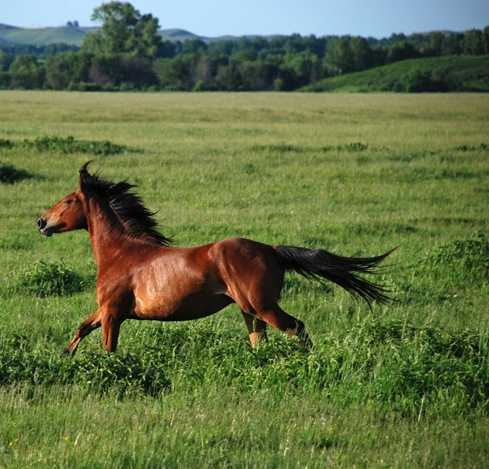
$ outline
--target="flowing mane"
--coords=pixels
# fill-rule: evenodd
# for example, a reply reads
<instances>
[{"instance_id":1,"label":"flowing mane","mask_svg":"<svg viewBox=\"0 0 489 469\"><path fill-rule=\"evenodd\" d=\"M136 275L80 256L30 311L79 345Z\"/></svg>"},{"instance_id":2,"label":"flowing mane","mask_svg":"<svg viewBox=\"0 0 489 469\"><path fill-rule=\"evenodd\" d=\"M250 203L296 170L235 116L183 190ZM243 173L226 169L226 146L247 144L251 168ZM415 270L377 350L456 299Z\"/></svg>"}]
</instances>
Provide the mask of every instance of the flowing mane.
<instances>
[{"instance_id":1,"label":"flowing mane","mask_svg":"<svg viewBox=\"0 0 489 469\"><path fill-rule=\"evenodd\" d=\"M105 210L110 209L112 214L120 223L124 230L123 232L133 238L154 244L164 246L169 246L173 240L166 237L157 230L158 224L154 218L156 212L152 212L145 207L140 196L131 190L137 186L126 181L114 182L103 179L97 174L89 174L85 164L80 171L80 184L82 192L90 196L94 195L107 203L101 206Z\"/></svg>"}]
</instances>

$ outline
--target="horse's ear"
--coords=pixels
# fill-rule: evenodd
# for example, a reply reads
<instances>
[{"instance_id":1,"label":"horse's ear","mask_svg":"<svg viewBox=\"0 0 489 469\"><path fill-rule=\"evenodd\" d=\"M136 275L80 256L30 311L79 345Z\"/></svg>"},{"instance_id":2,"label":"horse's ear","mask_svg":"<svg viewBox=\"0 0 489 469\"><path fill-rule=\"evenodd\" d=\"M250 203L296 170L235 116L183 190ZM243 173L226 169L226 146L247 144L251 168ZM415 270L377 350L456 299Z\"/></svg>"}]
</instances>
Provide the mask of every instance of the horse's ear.
<instances>
[{"instance_id":1,"label":"horse's ear","mask_svg":"<svg viewBox=\"0 0 489 469\"><path fill-rule=\"evenodd\" d=\"M92 162L88 161L80 168L79 172L79 176L80 188L82 192L85 192L87 185L88 180L91 176L87 169L88 165Z\"/></svg>"}]
</instances>

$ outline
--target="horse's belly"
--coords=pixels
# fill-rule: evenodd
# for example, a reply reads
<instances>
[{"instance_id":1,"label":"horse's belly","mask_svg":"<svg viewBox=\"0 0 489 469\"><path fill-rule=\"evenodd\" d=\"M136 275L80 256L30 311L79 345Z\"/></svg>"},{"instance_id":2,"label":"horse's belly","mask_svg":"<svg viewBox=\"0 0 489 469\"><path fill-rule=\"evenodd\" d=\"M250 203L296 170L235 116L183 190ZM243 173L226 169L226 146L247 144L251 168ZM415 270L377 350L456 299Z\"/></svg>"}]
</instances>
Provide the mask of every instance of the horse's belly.
<instances>
[{"instance_id":1,"label":"horse's belly","mask_svg":"<svg viewBox=\"0 0 489 469\"><path fill-rule=\"evenodd\" d=\"M185 297L178 300L166 298L153 298L150 300L138 299L136 295L136 301L135 314L137 318L166 321L181 321L195 319L210 315L220 310L231 303L232 299L225 295L221 294L217 294L213 295L196 293Z\"/></svg>"},{"instance_id":2,"label":"horse's belly","mask_svg":"<svg viewBox=\"0 0 489 469\"><path fill-rule=\"evenodd\" d=\"M184 256L178 251L175 255L158 257L150 264L141 269L133 278L135 308L134 312L137 317L143 319L172 320L186 320L202 317L217 312L232 301L226 294L226 288L220 280L210 272L206 266L201 266L189 255L194 251L186 251Z\"/></svg>"}]
</instances>

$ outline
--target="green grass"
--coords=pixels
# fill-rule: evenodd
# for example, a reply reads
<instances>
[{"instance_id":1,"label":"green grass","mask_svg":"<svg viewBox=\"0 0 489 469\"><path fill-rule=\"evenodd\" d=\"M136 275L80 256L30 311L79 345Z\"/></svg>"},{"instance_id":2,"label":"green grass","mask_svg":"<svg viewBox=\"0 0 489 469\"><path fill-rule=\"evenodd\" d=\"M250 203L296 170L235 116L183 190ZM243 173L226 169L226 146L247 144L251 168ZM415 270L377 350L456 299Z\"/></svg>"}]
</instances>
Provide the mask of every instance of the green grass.
<instances>
[{"instance_id":1,"label":"green grass","mask_svg":"<svg viewBox=\"0 0 489 469\"><path fill-rule=\"evenodd\" d=\"M360 72L343 75L326 79L305 87L304 91L366 92L385 91L481 91L485 92L489 91L489 56L450 56L444 57L406 60Z\"/></svg>"},{"instance_id":2,"label":"green grass","mask_svg":"<svg viewBox=\"0 0 489 469\"><path fill-rule=\"evenodd\" d=\"M42 92L1 92L0 139L14 144L0 146L0 164L31 176L0 185L0 253L2 261L0 303L0 466L12 467L484 467L489 456L489 334L488 297L489 289L487 196L489 192L489 96L482 94L421 95L349 94L89 94ZM123 325L118 353L109 357L102 350L99 331L84 340L73 360L59 356L79 323L95 306L95 267L84 231L43 238L35 231L35 217L77 186L78 168L90 158L107 178L136 182L149 208L157 209L163 232L182 245L195 245L238 234L269 243L325 248L344 255L373 255L400 245L380 279L390 287L398 302L370 310L333 285L323 286L294 275L288 275L281 305L306 323L315 345L308 354L282 334L270 331L270 341L254 353L248 346L244 324L236 306L203 320L174 324L129 321ZM110 142L130 150L104 157L72 145L65 151L68 136L75 142ZM49 135L49 151L33 145L27 149L17 142L44 141Z\"/></svg>"}]
</instances>

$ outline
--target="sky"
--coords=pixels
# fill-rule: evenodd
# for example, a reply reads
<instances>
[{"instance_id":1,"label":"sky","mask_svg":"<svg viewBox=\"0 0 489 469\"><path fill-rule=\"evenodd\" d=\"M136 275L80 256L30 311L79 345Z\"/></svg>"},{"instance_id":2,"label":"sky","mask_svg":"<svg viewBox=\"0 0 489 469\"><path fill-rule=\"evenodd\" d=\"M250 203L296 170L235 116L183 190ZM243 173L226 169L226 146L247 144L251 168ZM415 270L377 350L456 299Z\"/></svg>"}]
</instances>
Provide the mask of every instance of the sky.
<instances>
[{"instance_id":1,"label":"sky","mask_svg":"<svg viewBox=\"0 0 489 469\"><path fill-rule=\"evenodd\" d=\"M132 4L142 13L150 13L159 18L162 29L181 28L203 36L258 34L262 35L299 33L303 35L314 34L318 36L346 34L379 37L386 37L393 33L407 33L446 30L461 31L473 28L482 28L489 25L489 0L179 0L133 0ZM93 9L101 4L103 0L0 0L0 23L24 27L58 26L77 19L82 26L94 25L90 19Z\"/></svg>"}]
</instances>

